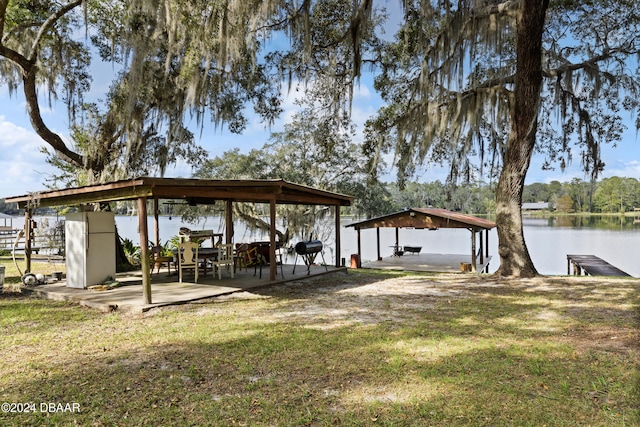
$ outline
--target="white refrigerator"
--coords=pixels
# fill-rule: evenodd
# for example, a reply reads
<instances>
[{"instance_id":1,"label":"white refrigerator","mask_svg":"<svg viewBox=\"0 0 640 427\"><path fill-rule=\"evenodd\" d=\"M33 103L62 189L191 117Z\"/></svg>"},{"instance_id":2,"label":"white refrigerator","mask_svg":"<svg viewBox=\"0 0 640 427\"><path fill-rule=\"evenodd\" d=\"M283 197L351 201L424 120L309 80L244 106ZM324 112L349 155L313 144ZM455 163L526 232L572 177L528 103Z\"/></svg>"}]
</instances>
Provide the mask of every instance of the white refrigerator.
<instances>
[{"instance_id":1,"label":"white refrigerator","mask_svg":"<svg viewBox=\"0 0 640 427\"><path fill-rule=\"evenodd\" d=\"M115 217L113 212L79 212L67 214L65 224L66 268L66 286L73 288L83 288L105 282L110 279L115 279L116 269L116 248Z\"/></svg>"}]
</instances>

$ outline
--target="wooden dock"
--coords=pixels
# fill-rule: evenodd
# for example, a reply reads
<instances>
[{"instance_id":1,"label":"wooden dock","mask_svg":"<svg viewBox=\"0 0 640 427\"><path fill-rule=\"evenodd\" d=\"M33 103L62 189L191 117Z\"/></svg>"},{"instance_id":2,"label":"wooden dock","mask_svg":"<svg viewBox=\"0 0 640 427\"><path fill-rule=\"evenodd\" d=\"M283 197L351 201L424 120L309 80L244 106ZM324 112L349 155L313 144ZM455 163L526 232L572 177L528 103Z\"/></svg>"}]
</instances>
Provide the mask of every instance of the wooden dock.
<instances>
[{"instance_id":1,"label":"wooden dock","mask_svg":"<svg viewBox=\"0 0 640 427\"><path fill-rule=\"evenodd\" d=\"M612 265L595 255L567 255L567 274L571 274L571 266L573 266L573 275L580 275L584 272L585 275L598 276L608 276L631 277L629 274Z\"/></svg>"}]
</instances>

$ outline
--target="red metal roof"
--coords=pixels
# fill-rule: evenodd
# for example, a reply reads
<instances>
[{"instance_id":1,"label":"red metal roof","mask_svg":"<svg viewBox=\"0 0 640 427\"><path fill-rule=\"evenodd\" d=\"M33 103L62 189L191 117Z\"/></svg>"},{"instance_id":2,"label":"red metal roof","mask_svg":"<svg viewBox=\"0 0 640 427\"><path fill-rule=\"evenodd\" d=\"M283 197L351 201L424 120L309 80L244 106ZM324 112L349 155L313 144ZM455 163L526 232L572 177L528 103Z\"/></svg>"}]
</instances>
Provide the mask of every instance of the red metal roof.
<instances>
[{"instance_id":1,"label":"red metal roof","mask_svg":"<svg viewBox=\"0 0 640 427\"><path fill-rule=\"evenodd\" d=\"M413 208L410 210L421 212L427 214L462 222L474 226L486 229L491 229L495 227L496 223L492 221L474 216L457 212L449 211L445 209L437 208Z\"/></svg>"},{"instance_id":2,"label":"red metal roof","mask_svg":"<svg viewBox=\"0 0 640 427\"><path fill-rule=\"evenodd\" d=\"M429 228L462 228L485 229L491 229L496 226L495 222L483 218L439 208L411 208L406 210L346 225L349 227L353 227L357 229L387 227L408 227L423 228L427 223Z\"/></svg>"}]
</instances>

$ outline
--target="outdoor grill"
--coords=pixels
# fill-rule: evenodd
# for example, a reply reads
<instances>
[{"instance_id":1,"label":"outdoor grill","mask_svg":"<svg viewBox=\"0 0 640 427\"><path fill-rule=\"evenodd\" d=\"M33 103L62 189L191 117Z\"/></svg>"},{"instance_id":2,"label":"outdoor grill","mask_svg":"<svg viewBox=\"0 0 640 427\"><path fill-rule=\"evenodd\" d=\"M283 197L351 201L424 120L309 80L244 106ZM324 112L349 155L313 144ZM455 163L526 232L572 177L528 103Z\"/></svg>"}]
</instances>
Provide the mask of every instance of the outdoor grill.
<instances>
[{"instance_id":1,"label":"outdoor grill","mask_svg":"<svg viewBox=\"0 0 640 427\"><path fill-rule=\"evenodd\" d=\"M321 255L325 269L329 270L328 269L325 262L323 252L323 245L322 241L318 240L301 241L295 245L296 258L295 260L293 273L295 274L295 270L297 263L298 255L302 258L304 262L307 267L307 274L310 275L310 266L313 264L318 253Z\"/></svg>"},{"instance_id":2,"label":"outdoor grill","mask_svg":"<svg viewBox=\"0 0 640 427\"><path fill-rule=\"evenodd\" d=\"M295 250L298 255L309 255L316 254L322 251L323 247L323 243L319 240L312 240L300 242L295 245Z\"/></svg>"}]
</instances>

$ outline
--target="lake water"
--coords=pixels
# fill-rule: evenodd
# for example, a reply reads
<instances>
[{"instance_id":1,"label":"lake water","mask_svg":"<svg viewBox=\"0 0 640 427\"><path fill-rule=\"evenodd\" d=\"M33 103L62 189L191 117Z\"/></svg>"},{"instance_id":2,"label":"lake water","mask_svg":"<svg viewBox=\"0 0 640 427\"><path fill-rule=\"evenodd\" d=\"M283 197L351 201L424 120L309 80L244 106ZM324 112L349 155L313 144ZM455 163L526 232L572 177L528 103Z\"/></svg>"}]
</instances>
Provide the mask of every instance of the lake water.
<instances>
[{"instance_id":1,"label":"lake water","mask_svg":"<svg viewBox=\"0 0 640 427\"><path fill-rule=\"evenodd\" d=\"M589 254L596 255L635 277L640 277L640 261L637 254L640 247L640 223L634 225L634 219L629 217L564 217L547 219L523 218L525 239L535 266L541 274L567 274L567 254ZM471 233L463 229L417 230L413 229L399 229L399 245L422 246L422 253L455 253L466 254L471 252ZM181 223L180 218L164 216L159 218L160 239L163 243L178 234L179 227L186 226L192 229L211 229L217 232L224 232L224 227L220 218L210 217L196 226ZM357 234L353 228L344 226L354 221L350 218L342 220L340 258L345 258L348 265L351 254L357 253ZM116 220L120 235L139 243L137 216L117 216ZM373 260L377 257L375 229L361 230L362 261ZM236 222L234 242L268 240L268 233L247 230L241 223ZM325 260L332 265L335 261L333 231L329 228L318 232L318 238L325 243ZM391 255L395 237L395 229L380 229L380 241L382 256ZM497 234L495 229L489 232L489 253L492 257L489 271L493 272L498 268L499 260L497 253ZM148 218L149 238L153 241L153 218ZM293 238L293 245L301 239Z\"/></svg>"}]
</instances>

